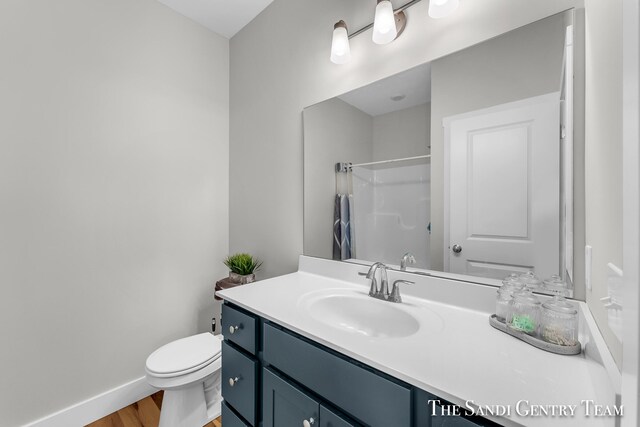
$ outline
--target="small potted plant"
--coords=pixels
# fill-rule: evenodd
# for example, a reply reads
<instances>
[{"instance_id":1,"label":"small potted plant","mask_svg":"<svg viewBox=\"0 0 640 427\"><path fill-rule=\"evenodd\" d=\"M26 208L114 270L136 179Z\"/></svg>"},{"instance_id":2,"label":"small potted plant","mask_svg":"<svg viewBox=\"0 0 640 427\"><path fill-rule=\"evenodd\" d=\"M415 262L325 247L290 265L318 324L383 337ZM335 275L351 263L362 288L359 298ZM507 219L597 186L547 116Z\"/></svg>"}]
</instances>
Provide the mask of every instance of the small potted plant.
<instances>
[{"instance_id":1,"label":"small potted plant","mask_svg":"<svg viewBox=\"0 0 640 427\"><path fill-rule=\"evenodd\" d=\"M228 256L223 262L230 269L229 277L232 281L243 284L251 283L255 281L255 272L261 267L262 262L255 258L251 255L246 253L238 253L233 255Z\"/></svg>"}]
</instances>

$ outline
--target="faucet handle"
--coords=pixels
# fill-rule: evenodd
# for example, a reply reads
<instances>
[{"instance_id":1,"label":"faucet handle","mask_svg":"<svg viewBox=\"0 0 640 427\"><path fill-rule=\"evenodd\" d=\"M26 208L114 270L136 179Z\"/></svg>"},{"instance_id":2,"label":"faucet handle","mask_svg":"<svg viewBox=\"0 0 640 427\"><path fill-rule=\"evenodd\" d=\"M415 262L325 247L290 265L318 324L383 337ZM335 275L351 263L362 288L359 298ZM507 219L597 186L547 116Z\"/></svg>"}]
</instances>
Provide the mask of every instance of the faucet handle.
<instances>
[{"instance_id":1,"label":"faucet handle","mask_svg":"<svg viewBox=\"0 0 640 427\"><path fill-rule=\"evenodd\" d=\"M397 288L397 284L415 284L415 282L407 280L395 280L393 283L393 288Z\"/></svg>"},{"instance_id":2,"label":"faucet handle","mask_svg":"<svg viewBox=\"0 0 640 427\"><path fill-rule=\"evenodd\" d=\"M395 280L394 282L389 300L393 302L399 303L403 302L402 301L399 290L399 284L415 284L415 282L406 280Z\"/></svg>"}]
</instances>

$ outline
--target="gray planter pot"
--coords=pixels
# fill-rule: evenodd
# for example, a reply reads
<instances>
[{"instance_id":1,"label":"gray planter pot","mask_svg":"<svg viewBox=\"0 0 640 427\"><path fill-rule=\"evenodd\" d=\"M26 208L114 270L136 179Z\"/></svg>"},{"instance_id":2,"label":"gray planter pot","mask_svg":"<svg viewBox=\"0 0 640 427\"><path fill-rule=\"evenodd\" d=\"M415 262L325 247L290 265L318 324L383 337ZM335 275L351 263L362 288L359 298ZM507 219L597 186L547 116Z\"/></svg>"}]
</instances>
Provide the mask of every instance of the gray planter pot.
<instances>
[{"instance_id":1,"label":"gray planter pot","mask_svg":"<svg viewBox=\"0 0 640 427\"><path fill-rule=\"evenodd\" d=\"M244 275L240 275L232 272L229 273L229 278L234 282L238 283L243 284L251 283L255 281L255 274Z\"/></svg>"}]
</instances>

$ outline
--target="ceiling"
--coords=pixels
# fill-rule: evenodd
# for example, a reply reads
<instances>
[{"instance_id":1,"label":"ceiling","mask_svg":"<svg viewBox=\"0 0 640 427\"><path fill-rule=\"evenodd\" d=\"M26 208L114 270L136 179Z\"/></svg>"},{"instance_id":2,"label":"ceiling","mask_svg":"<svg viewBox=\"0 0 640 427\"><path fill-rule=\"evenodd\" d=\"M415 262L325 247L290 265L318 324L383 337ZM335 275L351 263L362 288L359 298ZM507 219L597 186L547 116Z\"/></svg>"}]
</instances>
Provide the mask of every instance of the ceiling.
<instances>
[{"instance_id":1,"label":"ceiling","mask_svg":"<svg viewBox=\"0 0 640 427\"><path fill-rule=\"evenodd\" d=\"M392 112L401 110L430 102L431 96L431 67L429 62L373 83L340 96L339 98L373 117ZM394 97L404 97L403 99L395 101L390 98Z\"/></svg>"},{"instance_id":2,"label":"ceiling","mask_svg":"<svg viewBox=\"0 0 640 427\"><path fill-rule=\"evenodd\" d=\"M227 38L231 38L241 29L245 26L274 0L157 0L175 11L187 17L222 36Z\"/></svg>"}]
</instances>

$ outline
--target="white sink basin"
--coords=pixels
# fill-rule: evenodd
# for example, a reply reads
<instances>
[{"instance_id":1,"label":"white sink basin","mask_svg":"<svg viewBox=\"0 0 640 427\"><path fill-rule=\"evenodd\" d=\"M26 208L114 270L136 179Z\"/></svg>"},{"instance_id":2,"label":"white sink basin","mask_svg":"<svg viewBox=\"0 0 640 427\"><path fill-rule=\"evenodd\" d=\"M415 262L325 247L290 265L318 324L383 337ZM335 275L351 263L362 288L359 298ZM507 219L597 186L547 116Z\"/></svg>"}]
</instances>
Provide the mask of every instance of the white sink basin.
<instances>
[{"instance_id":1,"label":"white sink basin","mask_svg":"<svg viewBox=\"0 0 640 427\"><path fill-rule=\"evenodd\" d=\"M301 299L304 308L311 317L329 326L369 337L384 338L393 338L406 337L414 334L420 329L420 324L415 317L397 304L371 298L367 294L353 291L327 290L308 294Z\"/></svg>"}]
</instances>

